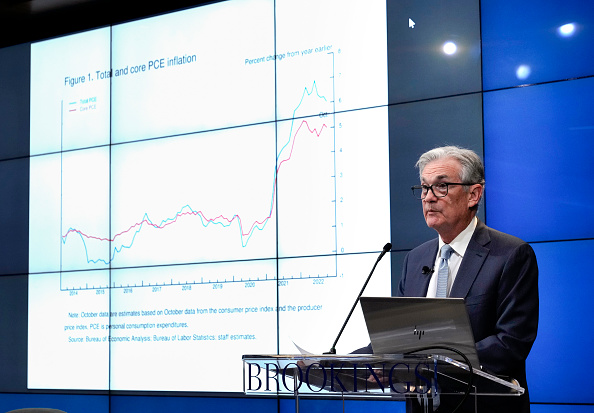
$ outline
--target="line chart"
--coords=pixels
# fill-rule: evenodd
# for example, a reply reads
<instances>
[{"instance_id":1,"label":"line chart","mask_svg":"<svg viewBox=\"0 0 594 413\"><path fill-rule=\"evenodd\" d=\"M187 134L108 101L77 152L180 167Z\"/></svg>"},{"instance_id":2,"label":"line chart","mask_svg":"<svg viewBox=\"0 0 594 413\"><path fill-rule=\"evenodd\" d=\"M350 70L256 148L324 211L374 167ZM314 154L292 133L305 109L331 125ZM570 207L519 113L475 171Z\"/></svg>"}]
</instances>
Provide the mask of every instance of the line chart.
<instances>
[{"instance_id":1,"label":"line chart","mask_svg":"<svg viewBox=\"0 0 594 413\"><path fill-rule=\"evenodd\" d=\"M319 92L317 80L313 80L311 86L303 88L299 101L293 109L289 132L285 141L278 146L271 188L269 192L269 206L266 211L261 211L258 218L246 219L239 213L235 212L231 213L207 211L190 203L186 203L174 213L166 217L157 219L153 218L153 214L145 211L140 219L109 236L99 236L85 230L79 226L69 226L61 236L61 245L65 247L78 239L81 243L85 262L90 265L98 264L105 265L111 265L124 252L133 248L141 234L149 229L156 230L163 230L183 222L187 223L189 218L196 218L203 228L214 227L229 228L235 225L241 248L246 248L255 233L264 230L274 213L277 200L278 184L278 178L282 168L293 159L295 147L299 145L300 135L308 135L319 139L324 130L335 127L324 122L312 124L312 119L321 120L328 115L327 102L333 103L333 96L331 100ZM317 107L322 109L317 111L319 115L312 118L299 118L299 111L305 107L311 111ZM108 255L97 256L96 251L108 251ZM96 246L106 244L108 249Z\"/></svg>"},{"instance_id":2,"label":"line chart","mask_svg":"<svg viewBox=\"0 0 594 413\"><path fill-rule=\"evenodd\" d=\"M124 250L132 247L136 238L145 226L157 229L161 229L179 222L186 217L198 217L203 227L207 227L212 224L228 227L237 222L242 247L245 248L256 230L263 230L272 216L277 191L278 175L283 164L291 160L297 136L302 129L319 138L322 133L328 126L324 123L319 129L310 127L308 120L302 120L281 151L281 155L288 150L287 156L277 160L277 167L274 174L274 181L272 187L271 204L268 213L265 217L246 226L241 216L236 214L231 217L220 215L209 217L201 210L194 209L189 205L185 205L171 217L155 223L146 212L142 219L110 238L91 235L75 228L69 228L62 238L62 243L66 244L68 237L72 235L78 235L84 244L87 263L100 263L109 264ZM129 243L114 247L110 256L107 260L102 258L92 259L89 255L85 240L93 240L102 242L117 243L120 238L127 234L132 234L132 239ZM304 94L311 94L305 89Z\"/></svg>"},{"instance_id":3,"label":"line chart","mask_svg":"<svg viewBox=\"0 0 594 413\"><path fill-rule=\"evenodd\" d=\"M307 83L295 97L295 103L288 119L268 124L250 126L254 131L241 128L196 134L157 140L157 145L140 141L117 146L108 159L107 167L112 178L109 193L110 235L103 235L96 224L90 232L84 228L85 199L68 206L68 216L74 216L76 225L64 225L60 239L61 290L141 287L161 285L212 285L214 289L218 284L279 280L301 280L338 277L337 247L336 147L334 73L334 53L326 53L326 59L331 58L330 76L304 79ZM316 243L323 253L332 255L333 265L320 271L280 274L273 264L267 264L255 271L245 271L247 260L260 259L274 263L279 257L300 255L297 244L302 243L302 229L312 225L324 234ZM233 176L246 175L250 183L258 181L259 191L226 188L230 178L219 182L221 173ZM208 194L205 205L193 191L185 201L183 192L197 182L188 177L194 174L192 164L196 164L201 176L209 175L208 179L199 179L199 193ZM251 154L264 146L276 152L275 157L255 161ZM93 184L81 178L76 188L68 187L68 198L80 191L80 183L92 188ZM86 270L111 268L108 273L96 272L97 276L84 276ZM251 174L252 161L261 164L258 175ZM162 167L153 167L164 159L176 159ZM68 174L79 173L79 168L63 168ZM232 146L236 153L231 159L225 150ZM235 150L235 144L250 141L240 150ZM280 199L284 213L280 221L278 206ZM210 151L217 154L217 162L206 154ZM252 140L264 131L268 138ZM225 164L212 171L213 162ZM296 227L296 239L287 242ZM229 250L226 256L217 253L225 248ZM265 174L266 169L274 165L272 173ZM308 193L313 185L319 193ZM230 197L235 190L243 196ZM283 193L279 199L279 178ZM239 167L247 158L246 169ZM211 201L223 194L222 201ZM289 246L278 249L281 242ZM232 267L232 260L241 264ZM307 211L299 205L309 205ZM248 209L242 204L249 200ZM64 224L71 220L64 216ZM184 264L175 268L170 264Z\"/></svg>"}]
</instances>

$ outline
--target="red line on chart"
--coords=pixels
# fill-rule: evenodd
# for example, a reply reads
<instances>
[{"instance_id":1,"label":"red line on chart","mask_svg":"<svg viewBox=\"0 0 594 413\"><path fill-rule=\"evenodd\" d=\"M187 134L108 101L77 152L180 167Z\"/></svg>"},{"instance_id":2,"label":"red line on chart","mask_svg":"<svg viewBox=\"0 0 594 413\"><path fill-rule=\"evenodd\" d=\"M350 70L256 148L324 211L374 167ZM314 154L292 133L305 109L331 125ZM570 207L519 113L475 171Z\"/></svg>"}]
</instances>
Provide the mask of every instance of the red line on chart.
<instances>
[{"instance_id":1,"label":"red line on chart","mask_svg":"<svg viewBox=\"0 0 594 413\"><path fill-rule=\"evenodd\" d=\"M324 123L319 129L311 128L306 120L302 120L299 126L292 137L292 142L289 153L285 158L278 162L275 172L272 194L271 205L268 215L264 219L253 222L247 232L244 231L241 217L235 214L231 219L222 215L212 218L207 218L202 211L195 211L188 205L184 206L173 218L169 218L162 221L158 224L152 222L146 213L141 221L132 225L127 229L118 233L111 238L96 237L85 233L80 230L74 228L70 228L65 235L62 236L64 244L69 234L75 233L79 235L83 238L101 241L115 242L117 238L130 232L135 231L132 241L127 245L123 245L119 248L114 248L113 254L109 262L114 259L116 253L121 251L124 248L130 248L132 245L136 236L144 224L157 229L162 229L178 221L179 218L187 215L200 217L205 227L211 223L222 225L226 227L230 225L233 221L237 219L241 230L242 244L245 247L255 229L262 230L267 222L271 217L273 212L276 195L278 174L282 165L291 160L297 136L304 125L310 133L319 137L324 129L328 127ZM94 260L89 258L87 253L87 261L96 263L100 261L107 264L107 261L100 259ZM280 151L283 152L284 148Z\"/></svg>"}]
</instances>

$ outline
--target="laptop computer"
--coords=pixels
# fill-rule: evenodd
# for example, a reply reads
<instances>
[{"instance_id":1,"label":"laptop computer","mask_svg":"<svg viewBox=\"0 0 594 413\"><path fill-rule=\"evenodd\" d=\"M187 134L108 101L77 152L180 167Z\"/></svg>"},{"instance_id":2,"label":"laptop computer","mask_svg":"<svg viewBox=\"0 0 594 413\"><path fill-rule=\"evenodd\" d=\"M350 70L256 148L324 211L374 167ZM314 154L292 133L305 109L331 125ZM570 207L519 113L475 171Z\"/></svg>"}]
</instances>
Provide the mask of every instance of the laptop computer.
<instances>
[{"instance_id":1,"label":"laptop computer","mask_svg":"<svg viewBox=\"0 0 594 413\"><path fill-rule=\"evenodd\" d=\"M379 354L404 354L424 347L437 346L446 346L458 350L468 358L473 368L479 369L480 365L475 346L474 338L465 304L463 298L430 298L408 297L361 297L360 301L374 353ZM437 349L423 351L418 353L439 354L445 355L461 362L465 362L464 358L454 352Z\"/></svg>"}]
</instances>

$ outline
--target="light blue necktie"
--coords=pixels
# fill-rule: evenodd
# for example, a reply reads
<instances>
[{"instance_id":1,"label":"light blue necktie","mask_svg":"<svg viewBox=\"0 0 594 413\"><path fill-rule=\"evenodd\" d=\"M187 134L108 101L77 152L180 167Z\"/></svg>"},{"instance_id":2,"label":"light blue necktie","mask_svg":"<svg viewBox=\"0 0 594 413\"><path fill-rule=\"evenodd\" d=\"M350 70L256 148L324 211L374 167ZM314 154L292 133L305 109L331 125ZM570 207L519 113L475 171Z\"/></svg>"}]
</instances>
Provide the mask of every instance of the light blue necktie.
<instances>
[{"instance_id":1,"label":"light blue necktie","mask_svg":"<svg viewBox=\"0 0 594 413\"><path fill-rule=\"evenodd\" d=\"M449 273L448 261L453 251L452 247L446 243L441 249L439 266L438 269L438 275L437 284L436 297L441 298L447 297L447 292Z\"/></svg>"}]
</instances>

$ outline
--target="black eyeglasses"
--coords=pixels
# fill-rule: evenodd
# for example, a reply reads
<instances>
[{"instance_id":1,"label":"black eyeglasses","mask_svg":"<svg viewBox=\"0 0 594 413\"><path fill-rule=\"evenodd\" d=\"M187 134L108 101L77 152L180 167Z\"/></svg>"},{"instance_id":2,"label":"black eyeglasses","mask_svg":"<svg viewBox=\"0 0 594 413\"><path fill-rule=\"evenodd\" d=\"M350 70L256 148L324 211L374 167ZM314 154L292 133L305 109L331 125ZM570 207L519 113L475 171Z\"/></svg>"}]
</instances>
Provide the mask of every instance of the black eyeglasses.
<instances>
[{"instance_id":1,"label":"black eyeglasses","mask_svg":"<svg viewBox=\"0 0 594 413\"><path fill-rule=\"evenodd\" d=\"M448 195L448 187L452 185L459 185L466 186L473 185L473 183L455 183L443 182L439 182L430 186L424 185L417 185L411 187L413 194L416 198L421 200L425 199L430 189L435 197L439 198L444 197Z\"/></svg>"}]
</instances>

